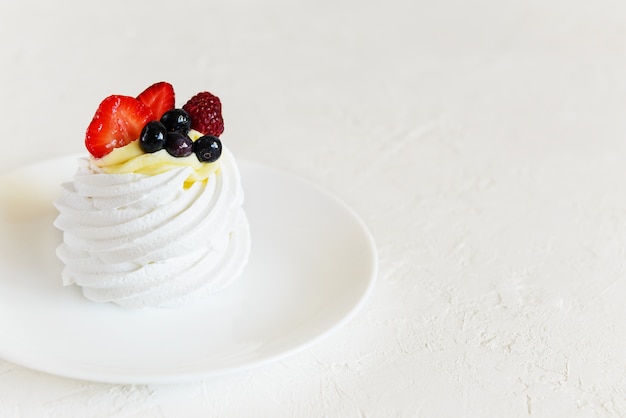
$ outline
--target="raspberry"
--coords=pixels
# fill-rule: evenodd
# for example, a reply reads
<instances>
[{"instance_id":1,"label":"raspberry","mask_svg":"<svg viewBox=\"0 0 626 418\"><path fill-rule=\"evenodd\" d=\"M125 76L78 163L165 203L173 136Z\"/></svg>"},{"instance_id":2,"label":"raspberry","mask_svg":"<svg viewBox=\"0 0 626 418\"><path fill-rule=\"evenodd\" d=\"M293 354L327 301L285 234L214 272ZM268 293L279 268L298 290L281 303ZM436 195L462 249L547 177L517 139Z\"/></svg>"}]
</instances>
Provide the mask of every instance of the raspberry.
<instances>
[{"instance_id":1,"label":"raspberry","mask_svg":"<svg viewBox=\"0 0 626 418\"><path fill-rule=\"evenodd\" d=\"M191 121L191 129L198 131L205 135L211 135L217 137L221 135L224 129L223 119L221 113L221 103L218 97L208 92L200 92L191 98L182 108L190 115Z\"/></svg>"}]
</instances>

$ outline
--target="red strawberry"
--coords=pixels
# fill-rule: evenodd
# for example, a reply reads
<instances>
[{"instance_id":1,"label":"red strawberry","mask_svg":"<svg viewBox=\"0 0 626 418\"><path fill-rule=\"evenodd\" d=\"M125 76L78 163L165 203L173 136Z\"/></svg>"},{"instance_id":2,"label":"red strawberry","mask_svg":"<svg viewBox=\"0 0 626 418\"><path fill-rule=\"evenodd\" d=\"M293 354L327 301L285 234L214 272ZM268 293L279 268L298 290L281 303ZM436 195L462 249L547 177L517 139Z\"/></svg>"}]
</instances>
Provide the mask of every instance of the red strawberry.
<instances>
[{"instance_id":1,"label":"red strawberry","mask_svg":"<svg viewBox=\"0 0 626 418\"><path fill-rule=\"evenodd\" d=\"M89 152L96 158L100 158L108 154L115 148L124 146L138 139L143 128L147 122L155 119L153 112L149 107L133 97L117 95L112 95L103 100L99 106L86 132L85 145Z\"/></svg>"},{"instance_id":2,"label":"red strawberry","mask_svg":"<svg viewBox=\"0 0 626 418\"><path fill-rule=\"evenodd\" d=\"M165 112L174 108L175 104L175 96L173 86L166 82L159 82L152 85L137 96L137 99L151 108L157 121L158 121Z\"/></svg>"},{"instance_id":3,"label":"red strawberry","mask_svg":"<svg viewBox=\"0 0 626 418\"><path fill-rule=\"evenodd\" d=\"M200 92L193 97L182 107L190 115L191 121L191 128L204 134L219 137L224 130L224 125L221 110L221 103L219 98L208 92Z\"/></svg>"}]
</instances>

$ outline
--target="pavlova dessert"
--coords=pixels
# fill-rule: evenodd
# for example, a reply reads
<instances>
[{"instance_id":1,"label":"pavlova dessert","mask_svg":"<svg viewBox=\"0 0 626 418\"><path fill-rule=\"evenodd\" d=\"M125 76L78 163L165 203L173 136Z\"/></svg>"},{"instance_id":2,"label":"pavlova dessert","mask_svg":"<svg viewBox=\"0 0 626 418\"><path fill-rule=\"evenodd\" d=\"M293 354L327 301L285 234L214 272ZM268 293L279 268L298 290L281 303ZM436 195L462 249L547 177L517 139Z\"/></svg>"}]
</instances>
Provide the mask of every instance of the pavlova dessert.
<instances>
[{"instance_id":1,"label":"pavlova dessert","mask_svg":"<svg viewBox=\"0 0 626 418\"><path fill-rule=\"evenodd\" d=\"M160 82L149 87L136 97L112 95L102 101L87 129L85 143L90 155L80 159L73 181L63 185L63 195L54 203L59 213L54 225L63 231L63 242L56 251L65 265L62 275L64 285L78 284L88 299L99 302L113 302L125 307L177 306L213 293L232 283L242 272L249 258L250 241L249 226L242 206L243 193L238 166L233 156L220 140L224 127L219 98L208 92L198 93L180 108L175 108L175 93L170 83Z\"/></svg>"}]
</instances>

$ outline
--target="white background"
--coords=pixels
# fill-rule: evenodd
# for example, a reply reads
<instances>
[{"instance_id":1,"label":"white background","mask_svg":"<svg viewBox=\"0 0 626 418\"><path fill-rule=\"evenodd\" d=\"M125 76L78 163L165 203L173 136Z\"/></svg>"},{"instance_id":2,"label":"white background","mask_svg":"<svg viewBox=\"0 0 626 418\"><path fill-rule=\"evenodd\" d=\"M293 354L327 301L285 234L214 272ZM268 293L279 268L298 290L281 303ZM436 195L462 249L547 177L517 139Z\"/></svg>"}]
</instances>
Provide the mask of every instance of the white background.
<instances>
[{"instance_id":1,"label":"white background","mask_svg":"<svg viewBox=\"0 0 626 418\"><path fill-rule=\"evenodd\" d=\"M380 278L368 303L353 321L311 349L265 367L204 381L172 385L137 386L99 384L50 376L0 360L0 417L163 417L186 416L244 417L409 417L462 416L553 417L626 415L626 71L626 4L620 1L402 0L363 3L356 0L189 2L114 0L106 2L0 0L0 166L6 170L46 158L83 152L84 131L101 99L112 93L134 95L155 81L171 81L181 104L198 90L211 90L222 98L226 123L225 139L237 156L284 168L322 185L353 207L370 227L379 248Z\"/></svg>"}]
</instances>

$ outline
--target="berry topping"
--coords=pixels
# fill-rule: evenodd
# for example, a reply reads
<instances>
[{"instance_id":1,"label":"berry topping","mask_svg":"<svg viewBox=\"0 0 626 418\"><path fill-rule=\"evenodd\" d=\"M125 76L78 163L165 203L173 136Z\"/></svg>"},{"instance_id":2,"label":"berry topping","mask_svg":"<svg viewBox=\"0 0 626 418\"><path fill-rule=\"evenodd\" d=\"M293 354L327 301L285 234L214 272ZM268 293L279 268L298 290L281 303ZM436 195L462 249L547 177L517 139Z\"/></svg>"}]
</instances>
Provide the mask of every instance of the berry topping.
<instances>
[{"instance_id":1,"label":"berry topping","mask_svg":"<svg viewBox=\"0 0 626 418\"><path fill-rule=\"evenodd\" d=\"M219 137L224 130L224 125L221 110L221 103L219 98L208 92L201 92L192 97L182 108L187 111L191 118L191 128L204 134Z\"/></svg>"},{"instance_id":2,"label":"berry topping","mask_svg":"<svg viewBox=\"0 0 626 418\"><path fill-rule=\"evenodd\" d=\"M168 132L166 141L165 148L168 153L174 157L187 157L193 153L193 142L187 135L177 132Z\"/></svg>"},{"instance_id":3,"label":"berry topping","mask_svg":"<svg viewBox=\"0 0 626 418\"><path fill-rule=\"evenodd\" d=\"M151 108L156 120L159 120L165 112L175 107L175 96L173 86L166 82L159 82L152 85L138 95L137 99Z\"/></svg>"},{"instance_id":4,"label":"berry topping","mask_svg":"<svg viewBox=\"0 0 626 418\"><path fill-rule=\"evenodd\" d=\"M158 121L151 121L146 124L142 130L139 139L140 148L147 153L153 153L160 150L165 146L167 131L164 125Z\"/></svg>"},{"instance_id":5,"label":"berry topping","mask_svg":"<svg viewBox=\"0 0 626 418\"><path fill-rule=\"evenodd\" d=\"M134 141L139 140L138 145L144 153L154 153L163 149L173 157L187 157L194 153L200 162L213 162L219 159L222 153L222 144L219 138L224 129L220 98L208 92L201 92L192 97L182 108L175 108L175 94L171 84L163 81L154 84L147 88L135 98L121 95L111 95L101 102L86 132L85 145L94 158L104 157L116 148L123 147ZM192 128L200 133L200 137L195 143L188 135ZM197 132L192 135L196 139Z\"/></svg>"},{"instance_id":6,"label":"berry topping","mask_svg":"<svg viewBox=\"0 0 626 418\"><path fill-rule=\"evenodd\" d=\"M186 135L189 132L191 124L190 116L185 110L181 109L172 109L165 113L160 119L161 123L165 126L168 132L178 132Z\"/></svg>"},{"instance_id":7,"label":"berry topping","mask_svg":"<svg viewBox=\"0 0 626 418\"><path fill-rule=\"evenodd\" d=\"M154 120L154 115L151 109L139 100L128 96L112 95L102 101L87 129L85 143L87 149L95 158L100 158L108 154L115 148L122 147L133 141L138 139L142 129L148 121Z\"/></svg>"},{"instance_id":8,"label":"berry topping","mask_svg":"<svg viewBox=\"0 0 626 418\"><path fill-rule=\"evenodd\" d=\"M222 146L221 141L216 136L207 135L200 138L194 142L194 151L199 161L204 162L213 162L217 160L220 156L222 152Z\"/></svg>"}]
</instances>

